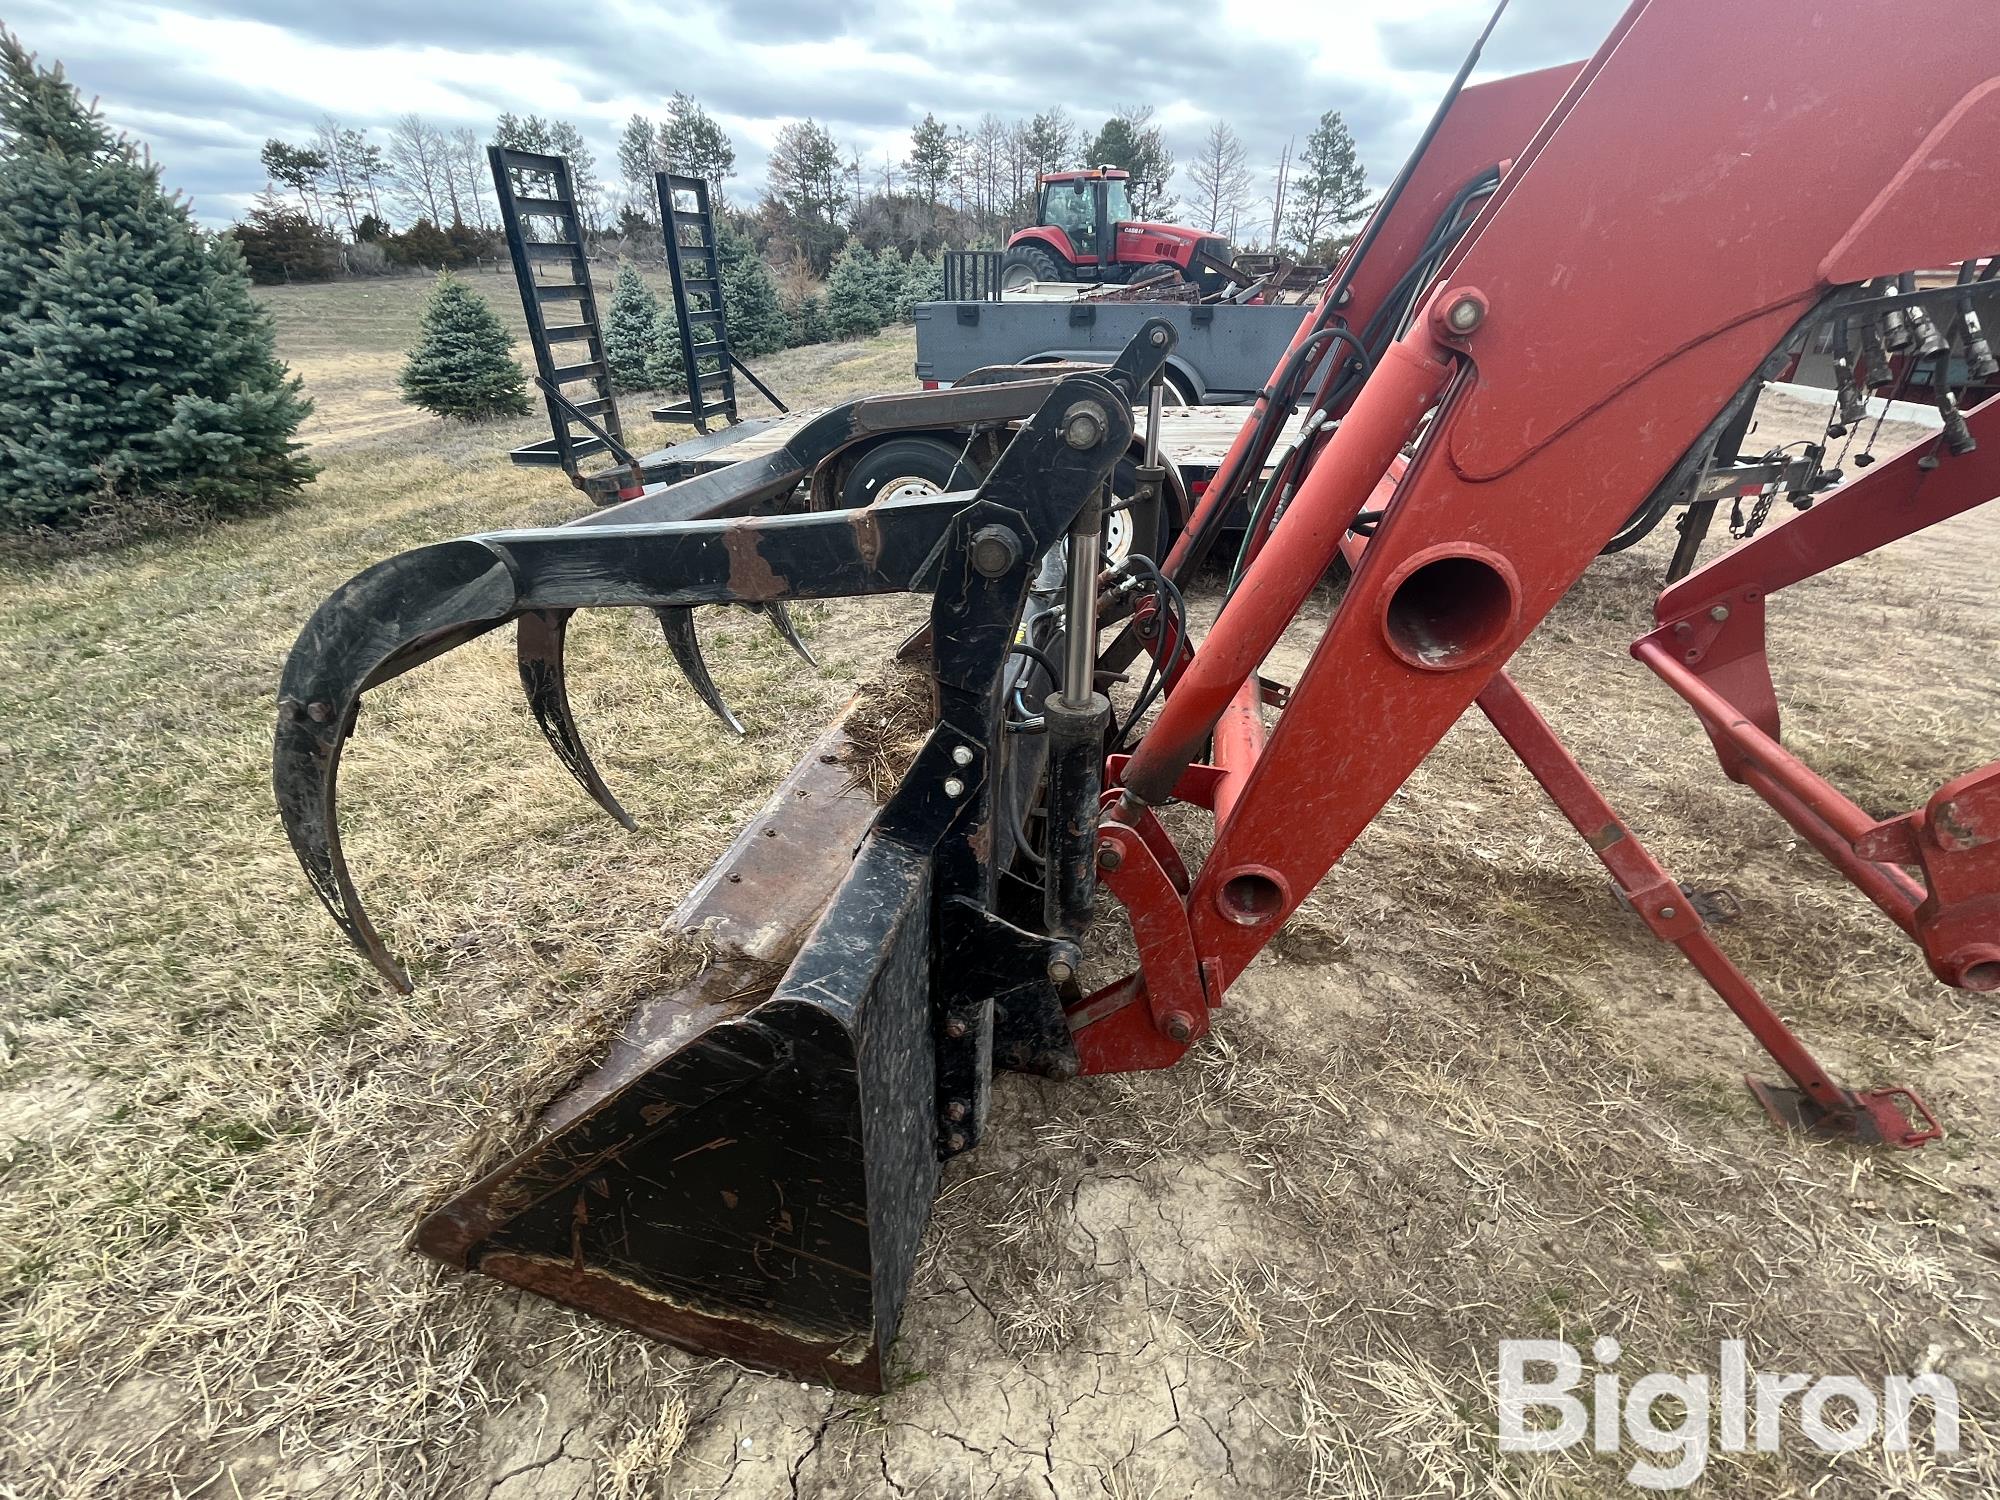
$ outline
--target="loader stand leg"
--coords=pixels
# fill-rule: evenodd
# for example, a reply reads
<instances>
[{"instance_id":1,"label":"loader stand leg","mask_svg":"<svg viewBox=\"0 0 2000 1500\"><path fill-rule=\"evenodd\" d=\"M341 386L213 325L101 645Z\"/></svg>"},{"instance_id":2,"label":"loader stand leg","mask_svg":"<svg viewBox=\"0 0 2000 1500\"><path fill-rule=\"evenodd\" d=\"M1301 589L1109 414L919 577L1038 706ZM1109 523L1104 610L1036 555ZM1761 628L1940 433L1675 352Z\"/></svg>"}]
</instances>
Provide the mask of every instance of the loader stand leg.
<instances>
[{"instance_id":1,"label":"loader stand leg","mask_svg":"<svg viewBox=\"0 0 2000 1500\"><path fill-rule=\"evenodd\" d=\"M1676 945L1796 1086L1790 1089L1747 1078L1748 1085L1776 1123L1812 1133L1901 1148L1914 1147L1942 1137L1943 1132L1928 1107L1912 1089L1896 1085L1855 1092L1836 1083L1715 942L1675 880L1636 839L1548 725L1503 671L1478 696L1480 709L1599 858L1626 899L1657 938Z\"/></svg>"}]
</instances>

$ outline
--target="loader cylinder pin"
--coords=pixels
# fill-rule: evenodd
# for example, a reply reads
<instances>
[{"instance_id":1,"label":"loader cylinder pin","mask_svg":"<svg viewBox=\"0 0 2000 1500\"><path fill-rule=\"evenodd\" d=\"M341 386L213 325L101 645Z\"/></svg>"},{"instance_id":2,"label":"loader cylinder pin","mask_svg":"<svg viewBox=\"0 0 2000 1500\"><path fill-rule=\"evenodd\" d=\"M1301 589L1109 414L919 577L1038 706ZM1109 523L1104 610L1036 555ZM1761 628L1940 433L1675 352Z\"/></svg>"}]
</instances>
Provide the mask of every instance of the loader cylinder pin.
<instances>
[{"instance_id":1,"label":"loader cylinder pin","mask_svg":"<svg viewBox=\"0 0 2000 1500\"><path fill-rule=\"evenodd\" d=\"M1484 321L1487 311L1486 299L1477 291L1469 289L1456 295L1449 304L1444 315L1444 321L1451 334L1462 337L1476 331Z\"/></svg>"},{"instance_id":2,"label":"loader cylinder pin","mask_svg":"<svg viewBox=\"0 0 2000 1500\"><path fill-rule=\"evenodd\" d=\"M1101 441L1108 427L1109 418L1103 407L1092 401L1083 401L1072 406L1064 415L1064 439L1073 449L1084 450L1094 447Z\"/></svg>"},{"instance_id":3,"label":"loader cylinder pin","mask_svg":"<svg viewBox=\"0 0 2000 1500\"><path fill-rule=\"evenodd\" d=\"M1021 539L1008 527L997 525L982 526L972 534L970 545L972 567L983 577L996 578L1006 574L1017 562L1021 553Z\"/></svg>"}]
</instances>

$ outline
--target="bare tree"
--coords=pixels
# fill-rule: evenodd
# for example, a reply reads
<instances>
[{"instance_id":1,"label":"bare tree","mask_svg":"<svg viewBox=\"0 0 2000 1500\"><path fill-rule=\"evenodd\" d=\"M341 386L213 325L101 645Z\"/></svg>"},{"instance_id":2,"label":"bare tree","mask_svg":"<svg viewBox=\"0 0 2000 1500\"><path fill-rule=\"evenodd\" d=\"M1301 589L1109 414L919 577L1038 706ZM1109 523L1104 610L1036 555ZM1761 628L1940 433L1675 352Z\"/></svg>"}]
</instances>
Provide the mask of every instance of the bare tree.
<instances>
[{"instance_id":1,"label":"bare tree","mask_svg":"<svg viewBox=\"0 0 2000 1500\"><path fill-rule=\"evenodd\" d=\"M1227 122L1218 119L1205 136L1200 155L1189 165L1189 174L1197 190L1194 207L1208 229L1217 230L1234 221L1247 196L1251 179L1244 148Z\"/></svg>"},{"instance_id":2,"label":"bare tree","mask_svg":"<svg viewBox=\"0 0 2000 1500\"><path fill-rule=\"evenodd\" d=\"M977 211L983 227L989 227L998 215L1009 140L1008 128L998 116L989 111L980 118L969 138Z\"/></svg>"},{"instance_id":3,"label":"bare tree","mask_svg":"<svg viewBox=\"0 0 2000 1500\"><path fill-rule=\"evenodd\" d=\"M1281 153L1275 172L1274 192L1271 199L1272 213L1269 245L1274 250L1278 249L1285 210L1291 156L1293 143L1289 138Z\"/></svg>"},{"instance_id":4,"label":"bare tree","mask_svg":"<svg viewBox=\"0 0 2000 1500\"><path fill-rule=\"evenodd\" d=\"M571 186L581 221L580 229L595 232L603 228L603 187L597 178L595 158L578 128L570 121L557 119L549 129L549 148L553 154L563 157L568 164Z\"/></svg>"},{"instance_id":5,"label":"bare tree","mask_svg":"<svg viewBox=\"0 0 2000 1500\"><path fill-rule=\"evenodd\" d=\"M316 129L314 147L327 163L325 176L336 213L345 221L349 238L358 238L359 211L365 195L358 171L359 164L351 160L349 138L355 133L345 131L330 113L322 116Z\"/></svg>"},{"instance_id":6,"label":"bare tree","mask_svg":"<svg viewBox=\"0 0 2000 1500\"><path fill-rule=\"evenodd\" d=\"M448 169L457 185L457 199L461 210L467 212L472 223L482 229L492 227L498 210L489 211L490 173L485 150L477 132L469 127L459 127L448 139Z\"/></svg>"},{"instance_id":7,"label":"bare tree","mask_svg":"<svg viewBox=\"0 0 2000 1500\"><path fill-rule=\"evenodd\" d=\"M397 117L390 134L388 154L397 192L413 218L427 218L434 226L445 223L444 204L449 198L449 144L443 132L412 112Z\"/></svg>"}]
</instances>

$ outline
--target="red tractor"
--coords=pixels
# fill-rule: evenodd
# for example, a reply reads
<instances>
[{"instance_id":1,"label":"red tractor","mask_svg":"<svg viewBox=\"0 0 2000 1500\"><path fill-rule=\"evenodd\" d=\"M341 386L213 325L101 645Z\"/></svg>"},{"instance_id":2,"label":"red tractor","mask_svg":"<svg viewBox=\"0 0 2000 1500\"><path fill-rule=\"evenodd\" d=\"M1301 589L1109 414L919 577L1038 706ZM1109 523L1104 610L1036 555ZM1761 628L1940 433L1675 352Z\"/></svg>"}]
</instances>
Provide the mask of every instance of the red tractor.
<instances>
[{"instance_id":1,"label":"red tractor","mask_svg":"<svg viewBox=\"0 0 2000 1500\"><path fill-rule=\"evenodd\" d=\"M1038 281L1089 281L1123 283L1154 266L1169 264L1206 294L1240 279L1232 273L1228 241L1184 226L1134 220L1128 192L1129 173L1121 168L1105 166L1046 174L1039 178L1036 223L1015 233L1008 242L1002 265L1002 288L1013 291Z\"/></svg>"}]
</instances>

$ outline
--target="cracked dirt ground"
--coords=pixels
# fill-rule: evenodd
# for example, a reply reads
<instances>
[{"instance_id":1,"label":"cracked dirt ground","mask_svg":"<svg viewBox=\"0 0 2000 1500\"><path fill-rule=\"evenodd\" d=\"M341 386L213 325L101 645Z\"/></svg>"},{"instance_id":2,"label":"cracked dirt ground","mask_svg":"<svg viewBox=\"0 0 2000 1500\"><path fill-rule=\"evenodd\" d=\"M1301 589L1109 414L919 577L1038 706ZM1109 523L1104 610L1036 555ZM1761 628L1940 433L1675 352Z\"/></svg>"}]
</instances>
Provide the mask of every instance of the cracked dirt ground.
<instances>
[{"instance_id":1,"label":"cracked dirt ground","mask_svg":"<svg viewBox=\"0 0 2000 1500\"><path fill-rule=\"evenodd\" d=\"M371 697L342 801L362 889L421 983L409 1000L385 994L335 941L286 852L264 786L273 680L300 620L334 583L386 552L454 533L569 514L568 491L496 460L520 426L324 440L325 475L300 511L92 560L9 560L0 574L0 626L17 666L0 681L6 928L0 935L0 1496L985 1497L1615 1495L1629 1455L1501 1456L1494 1445L1493 1358L1500 1337L1617 1335L1634 1369L1713 1369L1718 1339L1744 1337L1758 1368L1950 1373L1966 1402L1959 1455L1713 1455L1703 1494L1964 1497L1994 1492L1996 1217L1991 1007L1934 985L1900 937L1715 768L1699 730L1624 653L1644 624L1668 538L1597 565L1516 661L1520 679L1639 832L1684 880L1732 886L1746 911L1721 940L1843 1077L1920 1087L1953 1133L1919 1155L1866 1155L1775 1135L1737 1080L1765 1067L1710 994L1613 902L1595 863L1480 721L1457 728L1229 997L1215 1036L1172 1073L1066 1084L1003 1076L989 1145L950 1167L913 1287L890 1395L866 1401L686 1356L480 1279L437 1271L403 1245L415 1216L496 1149L596 1045L661 960L648 935L853 684L873 676L905 616L894 605L814 606L801 620L827 671L803 674L757 621L733 612L703 625L716 675L753 726L745 742L723 739L634 620L581 620L573 685L601 764L643 825L630 837L598 819L545 754L516 701L510 652L484 641ZM1992 518L1970 518L1789 597L1772 614L1788 742L1877 811L1905 808L1994 749ZM810 401L847 378L822 350L780 387ZM907 334L850 347L867 370L908 360ZM1289 676L1331 601L1319 597L1276 659ZM316 312L279 299L288 339Z\"/></svg>"}]
</instances>

